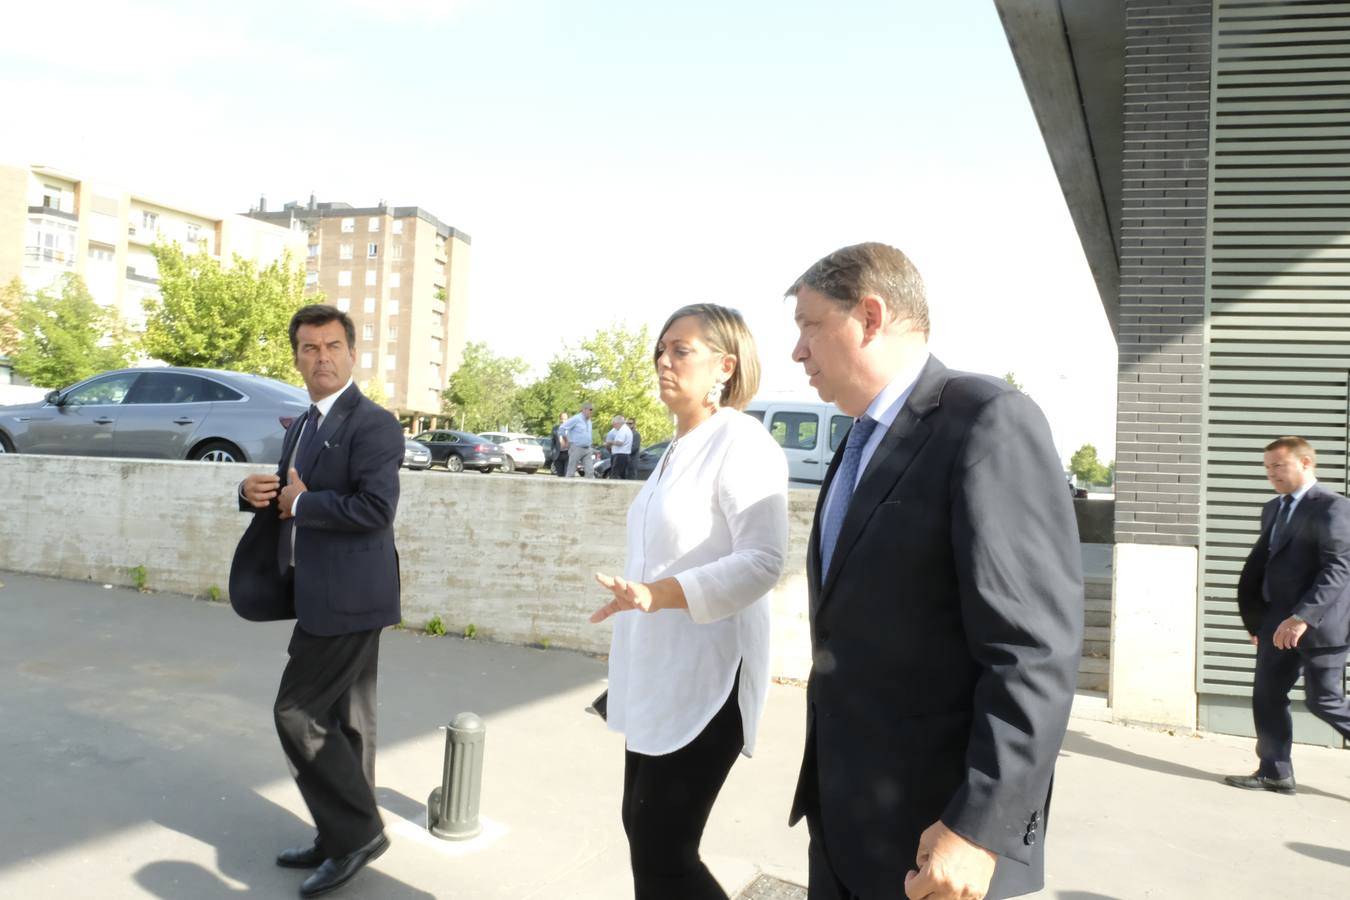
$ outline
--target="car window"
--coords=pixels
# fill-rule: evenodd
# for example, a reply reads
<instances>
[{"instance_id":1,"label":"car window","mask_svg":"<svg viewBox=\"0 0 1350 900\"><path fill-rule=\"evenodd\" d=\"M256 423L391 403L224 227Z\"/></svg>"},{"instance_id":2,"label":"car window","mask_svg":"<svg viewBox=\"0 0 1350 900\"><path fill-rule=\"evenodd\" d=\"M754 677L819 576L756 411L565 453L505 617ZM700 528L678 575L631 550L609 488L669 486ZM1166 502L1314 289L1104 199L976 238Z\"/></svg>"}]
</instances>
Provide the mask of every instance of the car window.
<instances>
[{"instance_id":1,"label":"car window","mask_svg":"<svg viewBox=\"0 0 1350 900\"><path fill-rule=\"evenodd\" d=\"M241 395L215 382L196 376L182 373L160 372L147 372L142 374L124 400L125 404L176 404L241 399Z\"/></svg>"},{"instance_id":2,"label":"car window","mask_svg":"<svg viewBox=\"0 0 1350 900\"><path fill-rule=\"evenodd\" d=\"M113 405L122 403L134 383L142 373L133 373L116 374L101 378L77 387L64 396L64 405L71 406L96 405Z\"/></svg>"},{"instance_id":3,"label":"car window","mask_svg":"<svg viewBox=\"0 0 1350 900\"><path fill-rule=\"evenodd\" d=\"M789 412L774 413L770 419L769 431L775 440L786 449L810 450L815 448L817 443L818 418L815 413Z\"/></svg>"},{"instance_id":4,"label":"car window","mask_svg":"<svg viewBox=\"0 0 1350 900\"><path fill-rule=\"evenodd\" d=\"M830 426L829 447L832 452L837 450L844 440L849 429L853 422L853 418L846 415L835 415L831 417Z\"/></svg>"}]
</instances>

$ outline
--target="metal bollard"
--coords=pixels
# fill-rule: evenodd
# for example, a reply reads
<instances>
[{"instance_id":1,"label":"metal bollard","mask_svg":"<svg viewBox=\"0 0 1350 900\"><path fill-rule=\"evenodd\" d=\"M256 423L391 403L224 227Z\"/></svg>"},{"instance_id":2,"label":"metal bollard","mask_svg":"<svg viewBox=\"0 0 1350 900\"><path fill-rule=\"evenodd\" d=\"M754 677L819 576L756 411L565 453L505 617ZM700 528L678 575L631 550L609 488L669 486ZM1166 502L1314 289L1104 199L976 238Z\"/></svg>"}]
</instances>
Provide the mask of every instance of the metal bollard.
<instances>
[{"instance_id":1,"label":"metal bollard","mask_svg":"<svg viewBox=\"0 0 1350 900\"><path fill-rule=\"evenodd\" d=\"M479 818L485 727L481 719L470 711L456 714L450 725L444 726L446 737L442 784L431 792L427 805L427 828L433 835L446 840L464 840L477 836L481 830Z\"/></svg>"}]
</instances>

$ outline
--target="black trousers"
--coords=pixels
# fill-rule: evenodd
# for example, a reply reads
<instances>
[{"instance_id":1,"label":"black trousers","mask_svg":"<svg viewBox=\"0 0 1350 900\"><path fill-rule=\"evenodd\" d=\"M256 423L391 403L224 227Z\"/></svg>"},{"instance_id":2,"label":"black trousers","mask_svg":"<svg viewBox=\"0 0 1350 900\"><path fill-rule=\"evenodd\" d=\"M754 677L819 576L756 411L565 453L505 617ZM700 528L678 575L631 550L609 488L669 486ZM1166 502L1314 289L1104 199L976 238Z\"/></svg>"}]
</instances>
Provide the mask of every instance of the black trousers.
<instances>
[{"instance_id":1,"label":"black trousers","mask_svg":"<svg viewBox=\"0 0 1350 900\"><path fill-rule=\"evenodd\" d=\"M703 831L716 798L745 742L738 702L739 672L728 699L703 732L683 748L663 756L649 756L626 750L622 818L629 845L636 900L727 900L727 895L700 859L699 850Z\"/></svg>"},{"instance_id":2,"label":"black trousers","mask_svg":"<svg viewBox=\"0 0 1350 900\"><path fill-rule=\"evenodd\" d=\"M1350 647L1283 650L1275 649L1272 638L1273 628L1263 629L1258 647L1252 701L1254 723L1257 736L1258 773L1264 777L1287 778L1293 775L1292 761L1293 728L1289 694L1302 672L1307 706L1313 714L1330 725L1342 736L1350 740L1350 702L1346 699L1344 687L1345 668Z\"/></svg>"},{"instance_id":3,"label":"black trousers","mask_svg":"<svg viewBox=\"0 0 1350 900\"><path fill-rule=\"evenodd\" d=\"M609 478L614 479L624 479L628 478L630 466L630 454L612 454L611 459L611 466Z\"/></svg>"},{"instance_id":4,"label":"black trousers","mask_svg":"<svg viewBox=\"0 0 1350 900\"><path fill-rule=\"evenodd\" d=\"M376 686L380 629L328 637L307 634L297 623L288 650L290 657L282 676L274 708L275 725L293 775L318 829L317 845L330 857L344 856L374 839L383 829L374 794L374 770L376 722Z\"/></svg>"}]
</instances>

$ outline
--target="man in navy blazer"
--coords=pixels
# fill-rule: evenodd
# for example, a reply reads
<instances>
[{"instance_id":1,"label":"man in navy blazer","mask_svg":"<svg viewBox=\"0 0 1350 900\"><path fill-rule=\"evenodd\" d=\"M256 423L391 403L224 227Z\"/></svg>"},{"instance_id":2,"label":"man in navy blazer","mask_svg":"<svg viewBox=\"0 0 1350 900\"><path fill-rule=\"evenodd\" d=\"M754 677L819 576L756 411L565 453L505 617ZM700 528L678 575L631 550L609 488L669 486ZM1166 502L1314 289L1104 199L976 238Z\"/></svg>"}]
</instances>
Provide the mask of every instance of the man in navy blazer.
<instances>
[{"instance_id":1,"label":"man in navy blazer","mask_svg":"<svg viewBox=\"0 0 1350 900\"><path fill-rule=\"evenodd\" d=\"M808 686L806 747L790 819L809 822L811 900L1003 898L1036 891L1043 885L1044 839L1054 765L1066 730L1081 651L1083 608L1081 556L1075 518L1047 423L1031 399L997 378L950 371L928 353L928 309L920 274L900 250L872 242L842 249L815 263L789 290L800 335L793 354L820 395L856 419L822 484L807 559L813 665Z\"/></svg>"},{"instance_id":2,"label":"man in navy blazer","mask_svg":"<svg viewBox=\"0 0 1350 900\"><path fill-rule=\"evenodd\" d=\"M1344 680L1350 637L1350 501L1316 482L1316 453L1302 437L1286 436L1267 444L1264 455L1265 474L1279 496L1266 503L1262 511L1261 532L1244 565L1238 585L1239 612L1257 650L1252 702L1257 744L1258 770L1251 775L1226 776L1225 782L1239 788L1293 794L1297 790L1291 760L1293 732L1289 694L1301 673L1304 677L1306 702L1312 713L1350 740L1350 704L1345 697Z\"/></svg>"},{"instance_id":3,"label":"man in navy blazer","mask_svg":"<svg viewBox=\"0 0 1350 900\"><path fill-rule=\"evenodd\" d=\"M254 620L297 619L273 712L284 752L319 833L312 844L280 852L278 866L316 869L301 885L300 896L314 896L336 890L388 847L374 795L376 683L380 630L401 620L398 562L393 533L405 439L396 418L360 393L351 378L355 360L353 322L335 307L315 304L297 310L288 328L295 362L314 404L288 428L276 474L249 475L240 486L240 509L256 514L236 549L230 577L231 603L243 617Z\"/></svg>"}]
</instances>

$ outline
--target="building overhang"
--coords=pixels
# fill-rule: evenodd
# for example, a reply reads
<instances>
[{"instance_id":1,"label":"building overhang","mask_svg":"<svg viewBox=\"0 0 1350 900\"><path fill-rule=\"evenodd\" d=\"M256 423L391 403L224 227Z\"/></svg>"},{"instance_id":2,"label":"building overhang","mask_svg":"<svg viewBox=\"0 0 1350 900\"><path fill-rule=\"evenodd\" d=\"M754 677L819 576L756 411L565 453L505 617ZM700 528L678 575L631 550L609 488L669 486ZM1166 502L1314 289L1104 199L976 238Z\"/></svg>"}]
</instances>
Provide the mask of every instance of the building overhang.
<instances>
[{"instance_id":1,"label":"building overhang","mask_svg":"<svg viewBox=\"0 0 1350 900\"><path fill-rule=\"evenodd\" d=\"M1122 193L1124 45L1125 0L994 0L1023 82L1064 195L1112 332L1116 333L1120 277L1118 231L1121 220Z\"/></svg>"}]
</instances>

